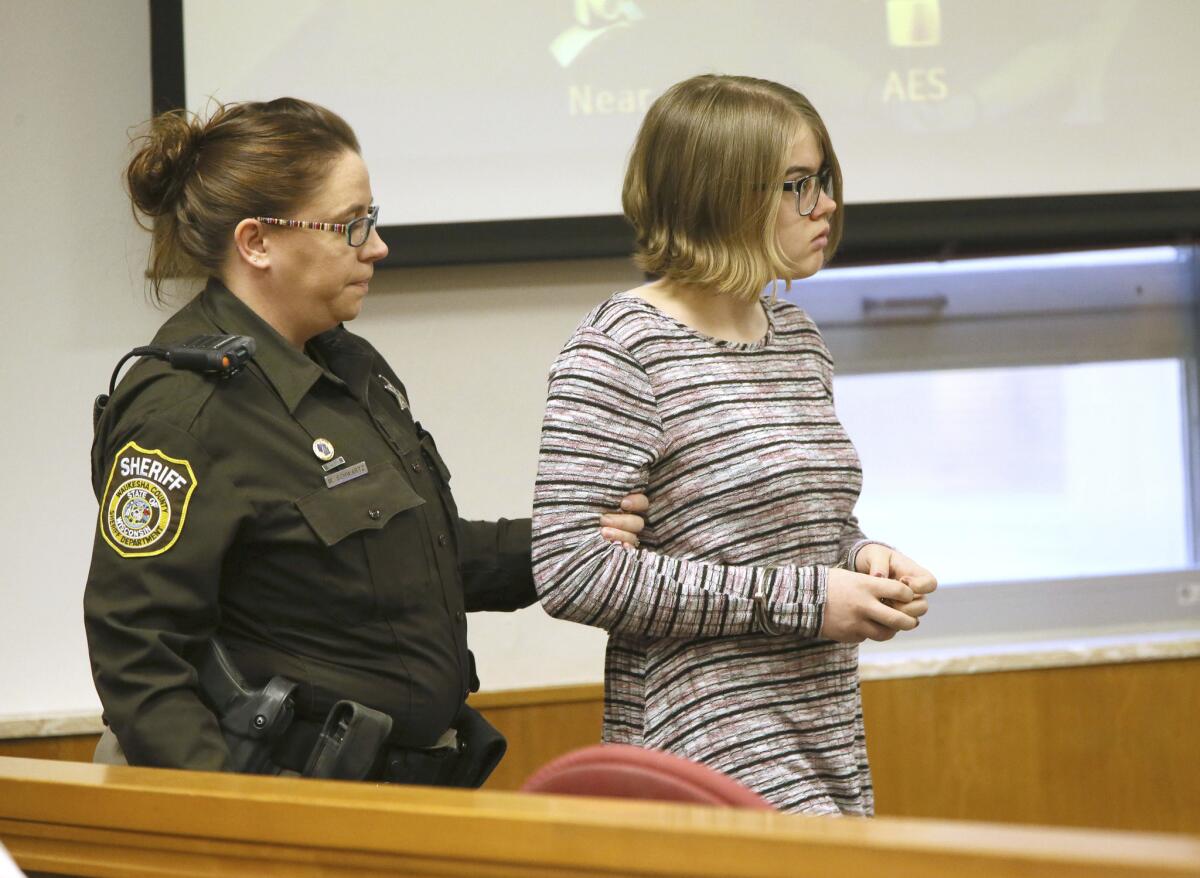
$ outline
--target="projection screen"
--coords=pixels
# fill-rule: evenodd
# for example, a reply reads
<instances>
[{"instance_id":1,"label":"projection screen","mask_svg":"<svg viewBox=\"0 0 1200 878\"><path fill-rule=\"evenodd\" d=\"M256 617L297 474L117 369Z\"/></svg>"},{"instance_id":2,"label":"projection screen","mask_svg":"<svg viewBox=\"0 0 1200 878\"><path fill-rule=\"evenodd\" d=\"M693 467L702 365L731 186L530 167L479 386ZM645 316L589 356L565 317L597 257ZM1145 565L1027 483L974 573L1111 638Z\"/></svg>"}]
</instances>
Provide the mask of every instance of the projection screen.
<instances>
[{"instance_id":1,"label":"projection screen","mask_svg":"<svg viewBox=\"0 0 1200 878\"><path fill-rule=\"evenodd\" d=\"M397 263L628 253L629 233L619 215L623 163L648 104L674 81L702 72L735 73L779 80L807 94L826 121L846 175L847 229L844 258L863 260L1163 239L1196 233L1200 220L1200 164L1193 157L1200 130L1199 3L1188 0L880 0L722 2L715 0L542 0L420 3L379 0L261 0L251 6L232 0L154 0L155 101L202 112L213 102L299 96L327 105L347 118L360 137Z\"/></svg>"}]
</instances>

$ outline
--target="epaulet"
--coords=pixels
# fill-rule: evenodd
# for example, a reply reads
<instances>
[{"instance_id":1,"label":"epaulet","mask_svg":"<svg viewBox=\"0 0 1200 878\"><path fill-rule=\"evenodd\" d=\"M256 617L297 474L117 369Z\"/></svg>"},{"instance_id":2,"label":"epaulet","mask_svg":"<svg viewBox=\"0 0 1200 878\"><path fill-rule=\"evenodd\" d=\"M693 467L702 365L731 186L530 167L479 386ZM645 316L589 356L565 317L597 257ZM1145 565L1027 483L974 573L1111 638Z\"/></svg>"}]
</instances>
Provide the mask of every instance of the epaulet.
<instances>
[{"instance_id":1,"label":"epaulet","mask_svg":"<svg viewBox=\"0 0 1200 878\"><path fill-rule=\"evenodd\" d=\"M130 416L142 420L155 419L169 423L185 431L189 431L196 418L223 383L229 380L253 380L244 372L229 379L222 379L217 376L176 369L160 361L145 359L135 364L121 380L95 426L98 440L105 425L110 428Z\"/></svg>"}]
</instances>

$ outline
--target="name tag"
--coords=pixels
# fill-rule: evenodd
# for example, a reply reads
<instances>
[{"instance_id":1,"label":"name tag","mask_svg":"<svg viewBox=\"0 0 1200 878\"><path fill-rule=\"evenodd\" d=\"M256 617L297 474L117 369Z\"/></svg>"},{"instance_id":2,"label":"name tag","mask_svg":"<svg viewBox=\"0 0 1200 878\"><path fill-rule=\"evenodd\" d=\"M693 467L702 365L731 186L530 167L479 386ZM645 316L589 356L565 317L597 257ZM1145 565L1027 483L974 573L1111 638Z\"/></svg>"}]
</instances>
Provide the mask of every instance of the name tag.
<instances>
[{"instance_id":1,"label":"name tag","mask_svg":"<svg viewBox=\"0 0 1200 878\"><path fill-rule=\"evenodd\" d=\"M330 474L323 477L328 488L333 488L339 485L359 477L367 474L368 470L365 460L344 469Z\"/></svg>"}]
</instances>

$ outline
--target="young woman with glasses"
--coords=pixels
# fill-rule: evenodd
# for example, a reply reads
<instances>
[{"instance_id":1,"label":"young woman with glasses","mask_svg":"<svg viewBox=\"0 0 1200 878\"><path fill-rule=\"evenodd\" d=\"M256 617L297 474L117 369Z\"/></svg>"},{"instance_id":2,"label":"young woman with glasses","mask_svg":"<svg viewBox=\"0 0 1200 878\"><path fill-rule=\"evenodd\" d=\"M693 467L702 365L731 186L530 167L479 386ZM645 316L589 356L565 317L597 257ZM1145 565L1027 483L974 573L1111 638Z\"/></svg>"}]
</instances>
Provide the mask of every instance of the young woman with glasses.
<instances>
[{"instance_id":1,"label":"young woman with glasses","mask_svg":"<svg viewBox=\"0 0 1200 878\"><path fill-rule=\"evenodd\" d=\"M779 278L789 283L815 274L832 254L841 234L841 173L826 127L807 99L785 85L743 77L703 75L674 85L651 106L634 144L623 189L624 212L636 231L637 264L658 280L610 298L585 317L551 369L534 506L534 571L541 602L550 614L608 630L604 740L662 749L705 763L743 782L783 810L871 815L873 807L857 673L857 644L915 628L937 583L928 571L891 547L865 538L853 513L862 481L859 460L833 409L832 360L816 326L800 308L762 293ZM638 552L611 550L585 523L631 489L646 492L654 502Z\"/></svg>"},{"instance_id":2,"label":"young woman with glasses","mask_svg":"<svg viewBox=\"0 0 1200 878\"><path fill-rule=\"evenodd\" d=\"M206 288L163 324L153 344L162 350L197 336L251 336L255 356L237 375L204 374L143 358L123 379L97 420L91 471L101 507L83 607L95 681L109 728L97 758L143 765L214 770L242 769L219 723L223 707L198 680L196 667L216 636L252 688L278 676L295 684L295 720L270 745L271 770L304 771L327 713L343 699L386 714L393 728L380 752L367 754L371 778L468 786L481 783L492 764L478 764L478 738L465 750L475 761L463 769L463 735L482 736L497 759L504 741L463 703L478 683L466 640L466 611L515 609L533 602L529 521L468 522L458 516L445 464L415 416L399 377L376 350L341 324L357 318L377 264L388 252L376 229L378 209L354 131L339 116L317 105L287 98L222 106L205 121L181 112L157 116L140 142L125 175L136 213L153 224L149 275L160 303L163 279L179 274L208 275ZM605 519L609 536L635 543L640 517L618 513ZM644 498L626 498L626 510L644 511Z\"/></svg>"}]
</instances>

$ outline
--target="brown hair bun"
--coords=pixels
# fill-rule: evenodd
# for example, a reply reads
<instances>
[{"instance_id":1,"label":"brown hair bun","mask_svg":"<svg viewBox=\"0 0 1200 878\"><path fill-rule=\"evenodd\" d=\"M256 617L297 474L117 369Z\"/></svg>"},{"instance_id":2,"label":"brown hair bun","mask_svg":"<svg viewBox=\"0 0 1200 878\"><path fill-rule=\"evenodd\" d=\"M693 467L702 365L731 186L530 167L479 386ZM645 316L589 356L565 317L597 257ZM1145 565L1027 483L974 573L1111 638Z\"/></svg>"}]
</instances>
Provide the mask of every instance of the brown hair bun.
<instances>
[{"instance_id":1,"label":"brown hair bun","mask_svg":"<svg viewBox=\"0 0 1200 878\"><path fill-rule=\"evenodd\" d=\"M130 196L137 211L148 217L160 216L172 210L187 178L195 169L203 133L198 123L191 120L187 111L179 110L161 114L151 121L149 130L136 141L138 148L126 171L126 179Z\"/></svg>"}]
</instances>

